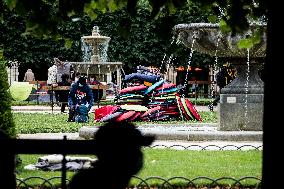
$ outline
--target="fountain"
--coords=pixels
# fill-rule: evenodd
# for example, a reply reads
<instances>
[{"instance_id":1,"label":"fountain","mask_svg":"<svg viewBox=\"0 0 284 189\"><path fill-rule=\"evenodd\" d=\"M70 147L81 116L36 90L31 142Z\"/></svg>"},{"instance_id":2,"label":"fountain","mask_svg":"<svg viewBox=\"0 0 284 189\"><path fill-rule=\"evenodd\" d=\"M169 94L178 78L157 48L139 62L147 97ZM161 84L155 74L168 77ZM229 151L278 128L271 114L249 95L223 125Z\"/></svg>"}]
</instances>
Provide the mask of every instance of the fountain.
<instances>
[{"instance_id":1,"label":"fountain","mask_svg":"<svg viewBox=\"0 0 284 189\"><path fill-rule=\"evenodd\" d=\"M78 62L69 62L71 63L74 70L79 73L87 75L91 74L95 74L100 82L104 82L108 83L112 82L111 75L114 72L116 72L117 80L116 82L119 90L121 87L121 73L120 71L122 67L122 62L108 62L106 61L106 57L101 57L100 55L101 51L100 47L103 45L108 45L109 42L111 38L106 36L101 36L99 33L99 28L98 26L94 26L92 31L92 35L90 36L84 36L81 38L83 42L90 46L92 49L92 54L91 59L90 61Z\"/></svg>"},{"instance_id":2,"label":"fountain","mask_svg":"<svg viewBox=\"0 0 284 189\"><path fill-rule=\"evenodd\" d=\"M263 102L264 88L263 83L258 74L258 69L264 60L266 49L266 36L264 31L260 42L249 49L242 49L238 48L238 43L240 39L244 39L248 34L252 34L256 29L260 28L266 30L266 25L252 25L247 33L243 35L237 35L233 36L229 33L222 33L218 24L200 23L192 23L190 24L180 24L175 26L174 31L178 36L178 38L186 47L191 48L193 44L193 49L198 52L226 59L229 62L237 69L237 77L229 84L221 90L219 112L219 119L220 123L218 129L222 131L262 131L263 122Z\"/></svg>"},{"instance_id":3,"label":"fountain","mask_svg":"<svg viewBox=\"0 0 284 189\"><path fill-rule=\"evenodd\" d=\"M226 58L230 58L230 62L238 66L238 77L229 85L222 90L220 111L220 124L210 123L194 123L188 122L174 123L165 123L161 124L142 121L139 128L143 134L157 135L157 140L170 140L193 141L214 141L218 140L223 141L262 141L262 127L263 105L263 84L256 72L256 67L260 64L262 59L265 55L265 51L266 47L264 46L266 38L263 36L263 42L256 47L250 49L250 60L247 59L247 50L237 50L237 38L223 35L219 30L219 26L214 24L191 24L187 25L176 25L175 30L181 40L187 47L192 48L197 51ZM79 136L87 139L92 138L98 127L83 126L79 131ZM250 62L250 68L248 73L247 71L245 62ZM247 125L245 112L247 112L249 122ZM115 115L113 114L109 117L120 115L122 113ZM133 111L128 111L131 112L130 116L133 116ZM216 46L216 41L219 41L218 45ZM217 52L216 47L220 48Z\"/></svg>"}]
</instances>

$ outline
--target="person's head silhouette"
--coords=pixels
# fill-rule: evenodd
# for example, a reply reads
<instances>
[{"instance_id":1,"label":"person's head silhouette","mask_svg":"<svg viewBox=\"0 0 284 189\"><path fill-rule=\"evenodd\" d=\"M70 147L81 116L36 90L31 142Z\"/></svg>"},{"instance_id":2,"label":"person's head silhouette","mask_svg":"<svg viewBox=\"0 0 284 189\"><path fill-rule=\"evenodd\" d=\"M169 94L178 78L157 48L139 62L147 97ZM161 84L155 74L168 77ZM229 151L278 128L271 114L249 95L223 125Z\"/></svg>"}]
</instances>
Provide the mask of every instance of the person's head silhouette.
<instances>
[{"instance_id":1,"label":"person's head silhouette","mask_svg":"<svg viewBox=\"0 0 284 189\"><path fill-rule=\"evenodd\" d=\"M98 160L104 163L108 166L116 167L119 169L123 169L122 171L126 174L132 175L137 173L143 165L143 156L141 150L141 146L149 146L153 142L154 138L153 136L146 136L142 135L140 131L133 124L129 122L125 122L113 123L110 122L99 128L95 135L96 153Z\"/></svg>"},{"instance_id":2,"label":"person's head silhouette","mask_svg":"<svg viewBox=\"0 0 284 189\"><path fill-rule=\"evenodd\" d=\"M126 187L129 181L133 175L139 172L143 165L143 155L141 149L142 146L147 146L151 145L155 138L154 136L150 136L144 135L137 129L135 125L129 122L109 122L100 127L94 136L95 148L95 152L97 156L98 160L92 169L82 171L74 176L70 184L70 189L83 188L101 188L103 187L111 189L122 189Z\"/></svg>"}]
</instances>

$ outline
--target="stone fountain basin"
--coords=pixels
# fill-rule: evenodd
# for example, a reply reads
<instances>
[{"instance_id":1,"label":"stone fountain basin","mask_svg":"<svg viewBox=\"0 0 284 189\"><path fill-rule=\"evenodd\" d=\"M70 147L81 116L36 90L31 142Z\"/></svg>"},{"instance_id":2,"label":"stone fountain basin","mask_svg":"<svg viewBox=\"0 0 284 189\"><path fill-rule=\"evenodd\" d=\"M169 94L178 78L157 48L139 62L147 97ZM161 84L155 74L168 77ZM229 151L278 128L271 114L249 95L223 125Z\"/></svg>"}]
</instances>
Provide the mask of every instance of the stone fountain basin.
<instances>
[{"instance_id":1,"label":"stone fountain basin","mask_svg":"<svg viewBox=\"0 0 284 189\"><path fill-rule=\"evenodd\" d=\"M97 43L102 44L100 43L105 43L109 42L111 38L106 36L101 36L97 35L99 36L84 36L80 38L82 39L87 43L91 44L93 43Z\"/></svg>"},{"instance_id":2,"label":"stone fountain basin","mask_svg":"<svg viewBox=\"0 0 284 189\"><path fill-rule=\"evenodd\" d=\"M249 35L253 33L258 30L266 31L266 25L252 25L248 31L243 34L240 34L233 36L229 33L222 33L219 24L201 23L193 23L189 24L179 24L175 26L173 30L178 37L178 40L183 43L186 47L191 48L192 46L192 42L196 39L193 45L193 49L201 53L208 54L212 56L223 57L247 57L247 49L241 49L238 47L238 43L241 39L245 39ZM250 49L249 56L252 58L256 58L265 57L266 51L266 33L263 31L260 42Z\"/></svg>"},{"instance_id":3,"label":"stone fountain basin","mask_svg":"<svg viewBox=\"0 0 284 189\"><path fill-rule=\"evenodd\" d=\"M70 62L70 63L74 69L75 70L77 70L82 73L97 74L101 74L108 73L116 71L122 66L122 62Z\"/></svg>"},{"instance_id":4,"label":"stone fountain basin","mask_svg":"<svg viewBox=\"0 0 284 189\"><path fill-rule=\"evenodd\" d=\"M262 141L262 131L217 131L218 124L212 123L188 123L184 124L184 123L180 124L176 123L175 125L169 124L146 123L137 127L143 134L148 135L155 135L157 140L170 140L193 141ZM94 134L98 129L98 127L94 126L93 127L89 126L84 126L79 129L79 137L86 139L93 138Z\"/></svg>"}]
</instances>

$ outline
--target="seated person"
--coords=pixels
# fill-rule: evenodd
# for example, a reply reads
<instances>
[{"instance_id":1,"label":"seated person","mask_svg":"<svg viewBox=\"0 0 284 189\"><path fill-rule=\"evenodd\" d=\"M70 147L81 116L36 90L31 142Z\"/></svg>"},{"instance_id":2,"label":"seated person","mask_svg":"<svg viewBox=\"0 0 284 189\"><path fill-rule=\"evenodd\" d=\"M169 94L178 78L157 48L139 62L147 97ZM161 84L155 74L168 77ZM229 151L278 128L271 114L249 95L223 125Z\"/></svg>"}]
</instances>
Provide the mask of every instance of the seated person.
<instances>
[{"instance_id":1,"label":"seated person","mask_svg":"<svg viewBox=\"0 0 284 189\"><path fill-rule=\"evenodd\" d=\"M95 102L101 99L103 95L103 89L98 89L100 90L96 89L92 89L94 101ZM96 81L96 76L94 75L90 75L89 84L92 85L100 85L100 83L97 79Z\"/></svg>"},{"instance_id":2,"label":"seated person","mask_svg":"<svg viewBox=\"0 0 284 189\"><path fill-rule=\"evenodd\" d=\"M96 85L100 84L99 80L98 82L95 75L90 75L89 84L92 85Z\"/></svg>"},{"instance_id":3,"label":"seated person","mask_svg":"<svg viewBox=\"0 0 284 189\"><path fill-rule=\"evenodd\" d=\"M89 112L91 108L92 108L94 100L93 97L93 93L90 87L87 83L86 80L87 80L84 76L80 76L80 77L78 80L78 81L71 85L70 91L68 97L69 115L68 122L74 122L77 111L81 105L83 105L87 107Z\"/></svg>"}]
</instances>

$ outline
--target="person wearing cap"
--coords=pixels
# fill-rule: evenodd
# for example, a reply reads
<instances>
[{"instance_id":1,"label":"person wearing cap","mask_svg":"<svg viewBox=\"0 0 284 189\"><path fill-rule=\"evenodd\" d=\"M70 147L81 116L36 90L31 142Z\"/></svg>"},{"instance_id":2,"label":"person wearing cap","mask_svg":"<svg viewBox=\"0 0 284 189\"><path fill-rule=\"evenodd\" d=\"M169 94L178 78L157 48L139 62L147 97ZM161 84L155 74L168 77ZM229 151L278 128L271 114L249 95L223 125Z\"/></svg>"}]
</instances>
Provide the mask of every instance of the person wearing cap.
<instances>
[{"instance_id":1,"label":"person wearing cap","mask_svg":"<svg viewBox=\"0 0 284 189\"><path fill-rule=\"evenodd\" d=\"M76 82L72 84L69 92L68 99L69 115L68 122L73 122L75 121L74 117L76 112L74 111L81 105L83 105L87 107L89 112L94 102L93 95L92 91L90 87L86 82L87 80L85 76L80 76L77 82Z\"/></svg>"},{"instance_id":2,"label":"person wearing cap","mask_svg":"<svg viewBox=\"0 0 284 189\"><path fill-rule=\"evenodd\" d=\"M138 173L143 166L143 154L141 150L142 147L151 145L155 139L155 136L149 135L143 135L135 126L135 125L129 122L109 122L100 127L95 134L94 139L94 152L98 159L94 164L92 168L81 170L73 176L69 184L69 189L95 188L122 189L126 188L132 176Z\"/></svg>"}]
</instances>

